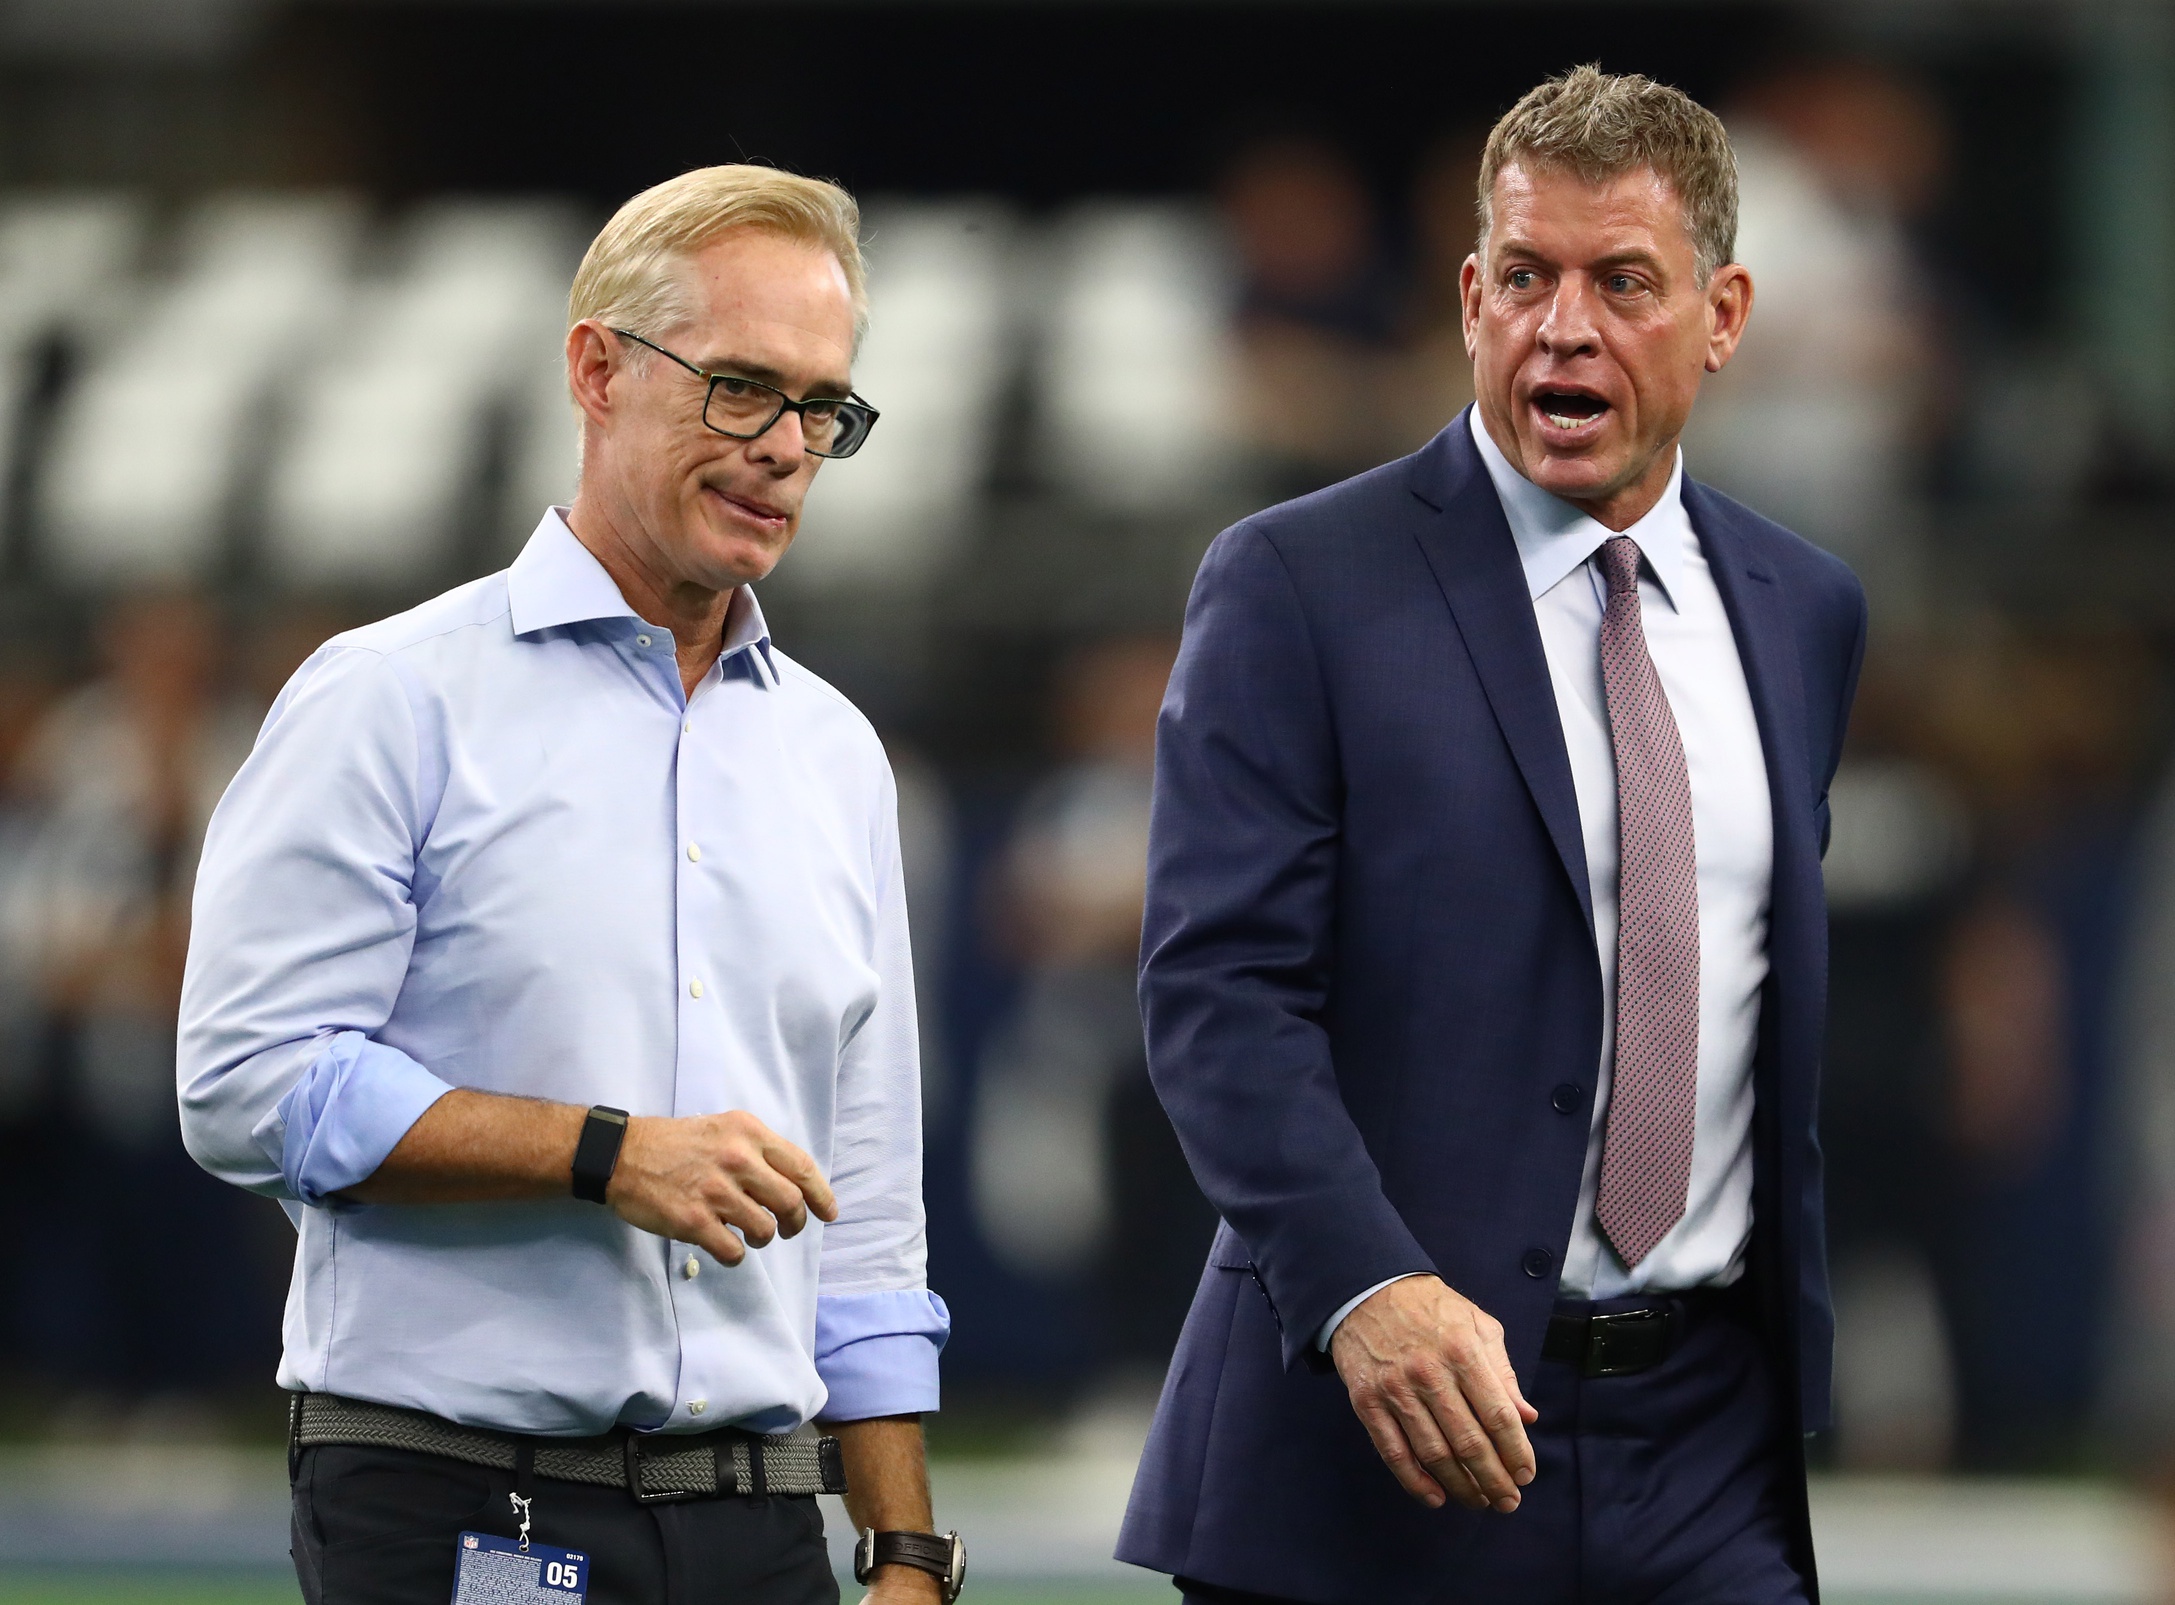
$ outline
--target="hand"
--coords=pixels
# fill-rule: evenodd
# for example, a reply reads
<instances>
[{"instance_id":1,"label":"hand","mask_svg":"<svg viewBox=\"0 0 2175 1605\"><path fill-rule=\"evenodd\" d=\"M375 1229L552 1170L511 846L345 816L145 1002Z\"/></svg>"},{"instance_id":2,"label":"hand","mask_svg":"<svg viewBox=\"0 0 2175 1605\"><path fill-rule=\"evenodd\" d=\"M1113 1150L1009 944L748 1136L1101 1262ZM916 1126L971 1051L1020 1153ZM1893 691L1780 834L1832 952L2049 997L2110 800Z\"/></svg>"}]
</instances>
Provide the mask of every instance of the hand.
<instances>
[{"instance_id":1,"label":"hand","mask_svg":"<svg viewBox=\"0 0 2175 1605\"><path fill-rule=\"evenodd\" d=\"M1515 1510L1537 1467L1524 1427L1538 1420L1538 1412L1524 1400L1505 1350L1502 1324L1433 1276L1409 1276L1376 1291L1348 1315L1331 1338L1331 1355L1379 1455L1409 1495L1432 1509L1452 1498L1471 1509Z\"/></svg>"},{"instance_id":2,"label":"hand","mask_svg":"<svg viewBox=\"0 0 2175 1605\"><path fill-rule=\"evenodd\" d=\"M670 1240L695 1244L726 1266L740 1263L749 1246L760 1247L803 1230L810 1212L828 1222L837 1218L836 1198L810 1156L745 1111L681 1118L630 1118L606 1197L607 1205L632 1225Z\"/></svg>"}]
</instances>

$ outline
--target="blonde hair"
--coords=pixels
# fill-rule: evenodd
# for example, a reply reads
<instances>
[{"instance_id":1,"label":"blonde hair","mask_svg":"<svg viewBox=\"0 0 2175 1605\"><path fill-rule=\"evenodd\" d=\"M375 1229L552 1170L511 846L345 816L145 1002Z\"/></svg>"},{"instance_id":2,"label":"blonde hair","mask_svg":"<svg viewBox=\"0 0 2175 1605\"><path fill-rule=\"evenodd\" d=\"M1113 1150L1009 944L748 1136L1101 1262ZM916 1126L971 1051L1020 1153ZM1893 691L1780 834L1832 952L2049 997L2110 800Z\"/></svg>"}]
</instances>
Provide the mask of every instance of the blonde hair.
<instances>
[{"instance_id":1,"label":"blonde hair","mask_svg":"<svg viewBox=\"0 0 2175 1605\"><path fill-rule=\"evenodd\" d=\"M593 240L574 278L568 302L568 328L589 319L657 338L666 337L698 316L685 268L689 258L722 236L741 228L764 231L825 249L837 258L850 290L857 346L867 324L865 269L859 245L859 209L853 197L838 185L755 164L730 164L695 169L647 189L624 203Z\"/></svg>"},{"instance_id":2,"label":"blonde hair","mask_svg":"<svg viewBox=\"0 0 2175 1605\"><path fill-rule=\"evenodd\" d=\"M1640 75L1611 75L1587 64L1533 88L1491 130L1481 162L1478 199L1483 257L1492 220L1492 191L1500 171L1513 163L1567 168L1587 183L1599 183L1643 167L1651 169L1672 184L1683 207L1685 226L1694 246L1698 282L1704 287L1716 268L1733 260L1738 213L1738 175L1735 157L1721 120L1683 92Z\"/></svg>"}]
</instances>

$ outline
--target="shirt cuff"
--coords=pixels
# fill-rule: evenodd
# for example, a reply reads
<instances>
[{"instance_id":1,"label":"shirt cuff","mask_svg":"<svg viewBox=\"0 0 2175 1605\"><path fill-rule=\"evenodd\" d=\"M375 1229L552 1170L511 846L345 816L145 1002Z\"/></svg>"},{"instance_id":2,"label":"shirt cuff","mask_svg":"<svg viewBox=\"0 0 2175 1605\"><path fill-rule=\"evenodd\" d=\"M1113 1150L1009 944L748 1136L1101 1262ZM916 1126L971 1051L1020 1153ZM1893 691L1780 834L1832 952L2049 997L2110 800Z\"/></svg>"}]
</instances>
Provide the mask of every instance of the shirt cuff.
<instances>
[{"instance_id":1,"label":"shirt cuff","mask_svg":"<svg viewBox=\"0 0 2175 1605\"><path fill-rule=\"evenodd\" d=\"M830 1395L819 1414L822 1419L847 1421L936 1411L939 1407L938 1355L949 1335L950 1316L942 1298L926 1290L900 1290L855 1294L818 1295L814 1363Z\"/></svg>"},{"instance_id":2,"label":"shirt cuff","mask_svg":"<svg viewBox=\"0 0 2175 1605\"><path fill-rule=\"evenodd\" d=\"M409 1056L352 1030L329 1037L305 1073L277 1106L283 1129L278 1160L288 1189L302 1203L316 1207L338 1207L332 1196L369 1178L425 1110L452 1088Z\"/></svg>"},{"instance_id":3,"label":"shirt cuff","mask_svg":"<svg viewBox=\"0 0 2175 1605\"><path fill-rule=\"evenodd\" d=\"M1326 1353L1336 1330L1349 1315L1364 1301L1383 1288L1414 1275L1427 1274L1414 1272L1386 1279L1364 1290L1335 1310L1325 1322L1316 1336L1315 1345L1319 1351Z\"/></svg>"}]
</instances>

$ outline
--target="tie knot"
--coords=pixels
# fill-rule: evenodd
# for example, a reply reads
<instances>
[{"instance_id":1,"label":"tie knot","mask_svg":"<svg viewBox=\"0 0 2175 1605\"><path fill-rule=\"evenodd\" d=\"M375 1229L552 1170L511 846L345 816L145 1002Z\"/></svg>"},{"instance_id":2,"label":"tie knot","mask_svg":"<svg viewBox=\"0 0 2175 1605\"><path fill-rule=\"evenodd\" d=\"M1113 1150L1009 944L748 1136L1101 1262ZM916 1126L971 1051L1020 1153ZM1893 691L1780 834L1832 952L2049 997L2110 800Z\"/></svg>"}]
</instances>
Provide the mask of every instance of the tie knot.
<instances>
[{"instance_id":1,"label":"tie knot","mask_svg":"<svg viewBox=\"0 0 2175 1605\"><path fill-rule=\"evenodd\" d=\"M1615 536L1604 542L1598 554L1607 592L1612 597L1636 591L1641 550L1636 541L1626 536Z\"/></svg>"}]
</instances>

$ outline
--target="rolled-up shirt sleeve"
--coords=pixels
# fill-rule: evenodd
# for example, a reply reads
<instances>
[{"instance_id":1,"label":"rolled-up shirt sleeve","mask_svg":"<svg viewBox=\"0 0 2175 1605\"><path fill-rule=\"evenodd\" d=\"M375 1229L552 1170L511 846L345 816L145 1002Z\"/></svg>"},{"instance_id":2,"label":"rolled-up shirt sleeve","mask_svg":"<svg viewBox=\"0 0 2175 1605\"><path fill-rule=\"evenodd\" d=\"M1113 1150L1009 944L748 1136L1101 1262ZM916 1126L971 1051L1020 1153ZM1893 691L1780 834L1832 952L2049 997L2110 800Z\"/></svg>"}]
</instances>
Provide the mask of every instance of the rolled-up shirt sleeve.
<instances>
[{"instance_id":1,"label":"rolled-up shirt sleeve","mask_svg":"<svg viewBox=\"0 0 2175 1605\"><path fill-rule=\"evenodd\" d=\"M840 1421L935 1411L939 1406L938 1356L950 1332L950 1315L941 1297L925 1289L820 1296L817 1305L814 1364L829 1393L822 1417Z\"/></svg>"},{"instance_id":2,"label":"rolled-up shirt sleeve","mask_svg":"<svg viewBox=\"0 0 2175 1605\"><path fill-rule=\"evenodd\" d=\"M189 960L183 991L177 1065L183 1136L191 1154L210 1172L253 1191L317 1206L371 1174L419 1116L450 1087L404 1053L373 1040L397 1000L415 938L414 867L442 775L397 665L368 649L328 645L299 670L269 714L256 745L212 817L198 873Z\"/></svg>"},{"instance_id":3,"label":"rolled-up shirt sleeve","mask_svg":"<svg viewBox=\"0 0 2175 1605\"><path fill-rule=\"evenodd\" d=\"M815 1364L830 1394L821 1415L837 1421L930 1411L938 1407L938 1356L951 1326L943 1301L926 1288L926 1244L923 1206L919 1044L894 784L885 766L870 840L878 891L872 957L879 979L877 1000L842 1052L830 1179L840 1207L837 1221L825 1228L817 1307Z\"/></svg>"},{"instance_id":4,"label":"rolled-up shirt sleeve","mask_svg":"<svg viewBox=\"0 0 2175 1605\"><path fill-rule=\"evenodd\" d=\"M305 1205L332 1206L335 1194L370 1177L423 1112L450 1088L406 1054L350 1029L327 1038L305 1073L281 1100L266 1131L259 1136L260 1149L269 1151L276 1130L280 1165L287 1192Z\"/></svg>"}]
</instances>

